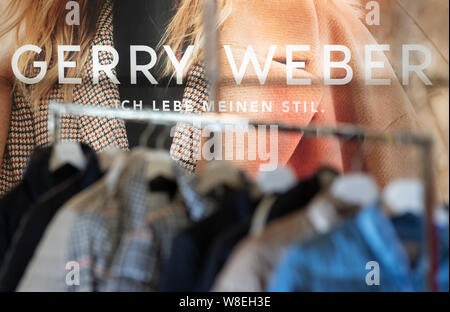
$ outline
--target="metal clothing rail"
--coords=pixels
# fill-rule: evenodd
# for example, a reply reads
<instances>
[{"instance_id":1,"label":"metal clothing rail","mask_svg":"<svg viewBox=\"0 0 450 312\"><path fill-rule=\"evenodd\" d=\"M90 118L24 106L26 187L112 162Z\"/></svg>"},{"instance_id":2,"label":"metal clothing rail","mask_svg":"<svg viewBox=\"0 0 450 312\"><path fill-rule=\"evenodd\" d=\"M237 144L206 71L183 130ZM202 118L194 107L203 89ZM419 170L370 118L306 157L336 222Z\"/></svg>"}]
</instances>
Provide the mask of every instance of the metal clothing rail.
<instances>
[{"instance_id":1,"label":"metal clothing rail","mask_svg":"<svg viewBox=\"0 0 450 312\"><path fill-rule=\"evenodd\" d=\"M436 279L438 263L437 240L433 221L435 200L434 176L432 163L433 147L433 140L427 136L408 133L392 132L383 133L352 126L345 126L336 128L319 126L294 127L281 123L256 123L236 115L211 113L207 115L185 114L147 110L137 111L81 105L70 103L50 103L48 107L48 128L51 142L60 142L60 129L62 117L66 115L73 116L87 116L103 118L115 118L130 121L170 126L179 123L189 124L201 128L211 126L223 131L225 125L233 125L245 130L245 127L266 125L267 126L276 125L280 131L301 133L305 136L312 137L335 137L340 139L360 141L377 142L394 145L412 145L420 148L422 163L422 176L425 194L425 208L424 245L429 263L429 269L427 281L427 288L431 291L437 291Z\"/></svg>"},{"instance_id":2,"label":"metal clothing rail","mask_svg":"<svg viewBox=\"0 0 450 312\"><path fill-rule=\"evenodd\" d=\"M426 225L424 228L426 250L429 257L429 268L426 289L433 292L438 290L436 279L438 266L437 247L437 240L433 221L435 200L434 195L434 173L432 164L433 158L433 141L431 137L417 135L406 133L382 133L351 127L346 127L341 129L306 127L293 127L279 124L279 130L286 131L301 132L305 135L318 137L329 136L333 136L343 139L364 140L389 144L415 145L420 149L421 153L423 171L422 175L425 191ZM204 60L207 78L210 83L208 86L209 90L209 100L216 103L217 91L217 84L220 79L220 73L218 63L219 48L218 9L218 0L202 0L204 15L204 24L205 38L204 45L205 55Z\"/></svg>"}]
</instances>

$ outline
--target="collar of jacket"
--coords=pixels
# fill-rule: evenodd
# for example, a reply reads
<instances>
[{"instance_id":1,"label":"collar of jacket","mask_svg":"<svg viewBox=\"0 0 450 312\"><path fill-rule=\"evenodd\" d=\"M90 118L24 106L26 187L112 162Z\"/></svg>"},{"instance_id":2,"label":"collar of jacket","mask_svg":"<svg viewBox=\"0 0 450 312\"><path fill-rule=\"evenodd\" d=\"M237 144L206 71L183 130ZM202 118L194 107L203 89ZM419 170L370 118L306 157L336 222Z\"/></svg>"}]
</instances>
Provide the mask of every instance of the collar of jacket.
<instances>
[{"instance_id":1,"label":"collar of jacket","mask_svg":"<svg viewBox=\"0 0 450 312\"><path fill-rule=\"evenodd\" d=\"M30 160L24 175L24 182L27 185L33 199L37 199L57 185L58 182L62 182L72 178L81 171L73 169L74 174L64 177L62 181L56 181L53 173L49 171L49 166L52 153L54 147L43 147L35 150ZM101 175L101 171L95 151L88 146L81 143L82 150L87 160L87 164L86 168L82 173L82 187L85 188L95 182Z\"/></svg>"}]
</instances>

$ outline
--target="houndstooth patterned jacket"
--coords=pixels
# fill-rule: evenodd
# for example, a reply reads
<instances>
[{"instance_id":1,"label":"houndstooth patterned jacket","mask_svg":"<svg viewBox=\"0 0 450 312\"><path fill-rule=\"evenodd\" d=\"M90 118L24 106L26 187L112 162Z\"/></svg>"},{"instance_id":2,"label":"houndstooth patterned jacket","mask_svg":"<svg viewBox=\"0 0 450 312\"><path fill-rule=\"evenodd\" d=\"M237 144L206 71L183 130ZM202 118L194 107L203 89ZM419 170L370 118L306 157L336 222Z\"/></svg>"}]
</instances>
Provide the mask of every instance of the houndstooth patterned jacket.
<instances>
[{"instance_id":1,"label":"houndstooth patterned jacket","mask_svg":"<svg viewBox=\"0 0 450 312\"><path fill-rule=\"evenodd\" d=\"M197 162L201 138L201 129L185 124L181 123L177 125L170 152L171 157L183 168L191 172L195 171ZM188 75L186 87L184 92L183 103L183 109L182 113L187 114L202 114L204 107L203 103L208 101L209 93L209 87L203 65L198 64L193 66Z\"/></svg>"},{"instance_id":2,"label":"houndstooth patterned jacket","mask_svg":"<svg viewBox=\"0 0 450 312\"><path fill-rule=\"evenodd\" d=\"M0 196L5 194L21 181L25 169L28 161L35 148L49 145L49 136L47 126L47 105L51 102L64 102L63 96L59 86L55 85L50 96L40 101L39 109L33 109L32 104L16 89L13 94L13 105L10 120L9 132L0 174ZM110 146L126 149L129 147L124 122L120 120L89 117L63 116L61 124L61 138L65 141L74 141L87 144L97 151L101 151ZM92 79L93 74L92 58L85 66L84 74L82 78L83 82L75 87L73 95L73 102L80 105L91 105L107 107L114 107L120 99L117 85L110 81L104 73L100 74L99 84L94 84ZM107 0L99 15L96 32L92 45L113 45L113 7L112 0ZM110 64L113 58L109 53L101 52L99 56L101 64Z\"/></svg>"}]
</instances>

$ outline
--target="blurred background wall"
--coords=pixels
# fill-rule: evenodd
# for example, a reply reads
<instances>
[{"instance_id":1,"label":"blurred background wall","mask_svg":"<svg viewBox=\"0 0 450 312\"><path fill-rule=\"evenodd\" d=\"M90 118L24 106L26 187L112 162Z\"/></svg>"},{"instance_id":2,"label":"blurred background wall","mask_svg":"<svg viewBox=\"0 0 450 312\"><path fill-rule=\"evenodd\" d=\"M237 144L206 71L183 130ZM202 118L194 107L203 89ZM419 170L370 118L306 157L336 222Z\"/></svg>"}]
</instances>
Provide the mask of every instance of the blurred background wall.
<instances>
[{"instance_id":1,"label":"blurred background wall","mask_svg":"<svg viewBox=\"0 0 450 312\"><path fill-rule=\"evenodd\" d=\"M448 202L449 196L449 71L448 63L449 49L449 0L377 0L381 8L380 25L367 26L380 44L389 44L392 50L387 55L399 78L401 78L402 50L402 44L419 44L426 45L432 53L433 62L426 73L432 82L433 86L425 86L417 75L411 75L410 85L404 88L416 110L423 130L433 135L435 139L435 159L437 170L440 194L442 198ZM367 13L366 5L371 0L363 0L363 7Z\"/></svg>"}]
</instances>

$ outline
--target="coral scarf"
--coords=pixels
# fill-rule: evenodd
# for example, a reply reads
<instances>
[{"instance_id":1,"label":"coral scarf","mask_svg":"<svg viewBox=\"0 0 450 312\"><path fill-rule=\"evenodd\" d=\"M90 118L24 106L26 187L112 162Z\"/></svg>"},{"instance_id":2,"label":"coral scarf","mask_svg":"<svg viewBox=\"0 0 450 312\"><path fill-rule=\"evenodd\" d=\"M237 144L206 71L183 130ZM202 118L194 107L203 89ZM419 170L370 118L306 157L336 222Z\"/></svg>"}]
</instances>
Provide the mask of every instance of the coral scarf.
<instances>
[{"instance_id":1,"label":"coral scarf","mask_svg":"<svg viewBox=\"0 0 450 312\"><path fill-rule=\"evenodd\" d=\"M265 85L260 85L252 65L250 64L242 84L237 86L225 52L221 49L221 65L223 79L220 84L218 101L270 101L274 103L272 112L245 113L249 118L265 122L279 121L293 125L307 125L312 124L333 126L342 122L382 131L406 130L411 131L417 128L415 113L386 57L380 52L374 52L371 57L376 61L384 61L385 68L373 70L373 78L391 79L391 86L366 86L364 68L365 45L377 44L367 29L359 19L354 9L348 5L349 1L309 0L295 1L279 1L236 1L232 14L223 27L219 46L230 45L238 68L239 68L247 46L252 45L263 68L270 45L277 45L277 50ZM301 178L310 175L323 165L330 165L343 171L358 169L358 160L363 159L364 169L375 175L381 184L393 178L409 173L406 164L410 166L410 162L405 161L405 150L383 145L367 145L363 148L351 143L339 142L335 139L305 139L299 134L283 133L279 134L279 165L289 164ZM327 86L323 85L323 45L345 45L353 54L349 63L354 73L352 82L342 86ZM309 52L294 53L294 60L306 61L306 68L302 70L298 69L294 71L294 78L309 78L313 82L311 86L286 86L285 47L286 45L307 45L311 47ZM318 103L317 113L309 107L306 113L302 110L296 112L290 104L290 112L283 112L283 101L302 101ZM237 165L255 175L258 171L262 161L236 161ZM343 78L346 73L342 70L331 70L332 78ZM343 54L332 54L332 60L339 61L343 59Z\"/></svg>"}]
</instances>

